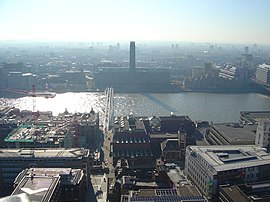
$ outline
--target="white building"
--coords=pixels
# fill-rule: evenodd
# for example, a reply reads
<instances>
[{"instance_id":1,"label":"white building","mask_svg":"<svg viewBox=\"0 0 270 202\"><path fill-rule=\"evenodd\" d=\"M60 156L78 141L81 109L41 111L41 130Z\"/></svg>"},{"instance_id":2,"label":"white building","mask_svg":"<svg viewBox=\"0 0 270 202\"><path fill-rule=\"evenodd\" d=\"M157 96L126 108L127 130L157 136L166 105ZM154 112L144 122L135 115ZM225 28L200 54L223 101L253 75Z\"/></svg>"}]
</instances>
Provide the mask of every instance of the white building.
<instances>
[{"instance_id":1,"label":"white building","mask_svg":"<svg viewBox=\"0 0 270 202\"><path fill-rule=\"evenodd\" d=\"M256 72L256 80L263 83L268 84L270 84L270 65L263 63L265 64L260 64L257 69Z\"/></svg>"},{"instance_id":2,"label":"white building","mask_svg":"<svg viewBox=\"0 0 270 202\"><path fill-rule=\"evenodd\" d=\"M257 127L256 134L255 145L259 147L264 147L269 148L270 146L270 119L262 119L258 121L258 125Z\"/></svg>"},{"instance_id":3,"label":"white building","mask_svg":"<svg viewBox=\"0 0 270 202\"><path fill-rule=\"evenodd\" d=\"M266 149L249 145L223 145L221 146L189 146L186 148L185 173L190 180L194 183L205 196L215 201L217 199L219 191L219 185L223 184L240 183L245 183L263 181L270 179L270 175L269 171L270 167L270 155L266 151Z\"/></svg>"}]
</instances>

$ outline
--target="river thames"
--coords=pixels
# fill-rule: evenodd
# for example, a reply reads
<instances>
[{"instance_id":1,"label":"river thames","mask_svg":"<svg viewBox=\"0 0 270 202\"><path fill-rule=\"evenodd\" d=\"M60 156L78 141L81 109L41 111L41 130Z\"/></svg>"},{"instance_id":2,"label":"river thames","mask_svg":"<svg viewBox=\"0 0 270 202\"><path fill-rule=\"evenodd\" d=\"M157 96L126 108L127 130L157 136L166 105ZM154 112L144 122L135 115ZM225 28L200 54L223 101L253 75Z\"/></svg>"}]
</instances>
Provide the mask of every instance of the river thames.
<instances>
[{"instance_id":1,"label":"river thames","mask_svg":"<svg viewBox=\"0 0 270 202\"><path fill-rule=\"evenodd\" d=\"M172 112L176 115L188 115L193 121L200 120L204 120L216 122L234 122L239 120L240 111L255 111L270 110L270 96L254 93L206 93L191 92L187 93L173 93L151 94L114 94L114 115L119 116L124 116L128 115L132 112L136 116L148 116L161 115L168 116ZM40 111L52 111L55 116L66 109L70 112L85 112L90 111L92 107L95 111L99 111L102 118L102 116L104 111L105 99L104 93L93 92L77 93L67 92L69 93L56 94L55 98L31 97L16 97L1 93L0 96L0 105L5 106L14 106L22 110L33 110L33 103L35 101L36 109Z\"/></svg>"}]
</instances>

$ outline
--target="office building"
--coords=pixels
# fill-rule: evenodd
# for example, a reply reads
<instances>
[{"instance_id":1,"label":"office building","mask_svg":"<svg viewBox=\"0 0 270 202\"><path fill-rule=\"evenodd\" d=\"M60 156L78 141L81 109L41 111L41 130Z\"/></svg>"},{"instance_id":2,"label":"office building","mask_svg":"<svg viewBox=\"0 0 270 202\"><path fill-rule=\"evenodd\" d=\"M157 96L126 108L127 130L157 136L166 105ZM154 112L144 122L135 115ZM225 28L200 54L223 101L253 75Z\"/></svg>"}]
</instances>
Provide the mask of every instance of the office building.
<instances>
[{"instance_id":1,"label":"office building","mask_svg":"<svg viewBox=\"0 0 270 202\"><path fill-rule=\"evenodd\" d=\"M257 81L262 83L263 84L270 84L270 65L268 64L267 64L263 63L265 64L260 64L257 69L256 72L256 79Z\"/></svg>"},{"instance_id":2,"label":"office building","mask_svg":"<svg viewBox=\"0 0 270 202\"><path fill-rule=\"evenodd\" d=\"M92 165L92 156L89 150L81 148L76 148L72 149L0 149L0 168L2 172L0 174L0 190L7 190L11 188L16 177L23 169L35 167L42 168L67 168L82 169L87 176L89 176Z\"/></svg>"},{"instance_id":3,"label":"office building","mask_svg":"<svg viewBox=\"0 0 270 202\"><path fill-rule=\"evenodd\" d=\"M239 85L246 84L248 80L248 70L246 68L242 68L234 66L229 64L230 65L227 65L223 68L221 68L220 67L218 76L227 80L235 81L234 82L235 84L239 86ZM233 82L230 83L233 84Z\"/></svg>"},{"instance_id":4,"label":"office building","mask_svg":"<svg viewBox=\"0 0 270 202\"><path fill-rule=\"evenodd\" d=\"M97 144L98 135L99 127L99 113L96 113L92 108L90 112L88 113L84 113L80 116L79 114L79 117L75 115L75 114L73 115L79 118L76 118L75 126L75 130L79 130L77 131L78 135L78 147L93 148L95 148Z\"/></svg>"},{"instance_id":5,"label":"office building","mask_svg":"<svg viewBox=\"0 0 270 202\"><path fill-rule=\"evenodd\" d=\"M213 201L217 201L219 190L219 185L228 184L253 183L270 180L270 175L269 171L270 167L270 155L266 151L266 149L260 147L244 145L238 145L232 146L224 145L222 146L188 146L186 150L185 173L190 180L196 185L201 192L203 194Z\"/></svg>"},{"instance_id":6,"label":"office building","mask_svg":"<svg viewBox=\"0 0 270 202\"><path fill-rule=\"evenodd\" d=\"M251 54L241 54L241 67L243 68L252 69L253 67L253 55Z\"/></svg>"},{"instance_id":7,"label":"office building","mask_svg":"<svg viewBox=\"0 0 270 202\"><path fill-rule=\"evenodd\" d=\"M97 142L97 137L99 129L99 113L96 113L92 108L91 111L86 113L69 113L67 110L63 113L61 113L57 116L52 116L51 112L39 112L36 119L35 124L32 123L34 122L32 112L28 114L23 111L18 113L17 116L24 117L19 119L12 119L17 122L19 121L24 122L20 126L11 131L4 140L6 147L11 148L72 148L77 147L92 148L96 148Z\"/></svg>"},{"instance_id":8,"label":"office building","mask_svg":"<svg viewBox=\"0 0 270 202\"><path fill-rule=\"evenodd\" d=\"M209 131L206 135L206 138L209 143L213 145L254 145L255 143L256 129L256 125L244 125L237 123L216 123L218 124L211 123L209 127Z\"/></svg>"},{"instance_id":9,"label":"office building","mask_svg":"<svg viewBox=\"0 0 270 202\"><path fill-rule=\"evenodd\" d=\"M122 158L128 159L129 168L150 168L154 167L153 162L153 155L150 148L150 140L149 136L146 132L146 130L142 120L130 114L129 116L125 117L116 117L115 120L114 129L113 127L114 133L112 146L113 148L113 161L115 165L118 160Z\"/></svg>"},{"instance_id":10,"label":"office building","mask_svg":"<svg viewBox=\"0 0 270 202\"><path fill-rule=\"evenodd\" d=\"M260 147L269 148L270 148L270 119L262 119L258 121L257 129L256 134L256 138L255 142L256 146Z\"/></svg>"},{"instance_id":11,"label":"office building","mask_svg":"<svg viewBox=\"0 0 270 202\"><path fill-rule=\"evenodd\" d=\"M72 131L68 129L70 128L64 127L51 127L43 125L35 125L37 126L29 125L20 125L19 127L10 132L6 138L4 139L5 143L8 148L64 148L71 148L74 144L74 139Z\"/></svg>"},{"instance_id":12,"label":"office building","mask_svg":"<svg viewBox=\"0 0 270 202\"><path fill-rule=\"evenodd\" d=\"M122 195L121 200L121 202L144 202L148 201L155 202L163 201L178 202L182 201L189 202L195 202L193 201L200 202L206 202L206 199L197 191L193 191L197 188L191 189L181 190L181 188L177 189L173 188L174 189L166 188L162 189L141 189L137 191L131 191L130 190L129 195Z\"/></svg>"},{"instance_id":13,"label":"office building","mask_svg":"<svg viewBox=\"0 0 270 202\"><path fill-rule=\"evenodd\" d=\"M76 201L80 202L85 201L86 182L84 173L82 169L60 168L29 168L31 169L26 169L19 173L14 182L15 188L11 195L27 194L28 198L32 201L49 202L56 201L60 202L69 201Z\"/></svg>"},{"instance_id":14,"label":"office building","mask_svg":"<svg viewBox=\"0 0 270 202\"><path fill-rule=\"evenodd\" d=\"M236 67L231 65L227 65L223 68L219 69L219 77L221 77L225 79L233 80L237 78L238 76L239 78L239 68Z\"/></svg>"}]
</instances>

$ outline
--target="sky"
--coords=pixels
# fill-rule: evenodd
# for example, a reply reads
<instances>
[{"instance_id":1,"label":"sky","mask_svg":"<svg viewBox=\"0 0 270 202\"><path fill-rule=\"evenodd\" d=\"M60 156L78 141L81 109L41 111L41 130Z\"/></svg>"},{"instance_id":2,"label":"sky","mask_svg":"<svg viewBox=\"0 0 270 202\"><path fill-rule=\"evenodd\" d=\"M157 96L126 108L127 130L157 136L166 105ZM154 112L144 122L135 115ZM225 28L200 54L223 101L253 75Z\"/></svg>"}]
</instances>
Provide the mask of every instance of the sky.
<instances>
[{"instance_id":1,"label":"sky","mask_svg":"<svg viewBox=\"0 0 270 202\"><path fill-rule=\"evenodd\" d=\"M270 45L270 0L0 0L0 41L12 40L55 41L133 41L170 41L187 42L238 43L245 44L249 43L266 44Z\"/></svg>"}]
</instances>

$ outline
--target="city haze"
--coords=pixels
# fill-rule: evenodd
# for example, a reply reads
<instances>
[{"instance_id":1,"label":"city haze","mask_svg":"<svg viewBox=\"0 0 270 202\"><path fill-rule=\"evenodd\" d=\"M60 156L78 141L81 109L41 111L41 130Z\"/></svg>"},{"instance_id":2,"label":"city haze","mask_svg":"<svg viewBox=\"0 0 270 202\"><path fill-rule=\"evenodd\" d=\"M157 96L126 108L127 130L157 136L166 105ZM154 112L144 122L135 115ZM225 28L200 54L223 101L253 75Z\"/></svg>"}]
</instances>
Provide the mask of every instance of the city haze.
<instances>
[{"instance_id":1,"label":"city haze","mask_svg":"<svg viewBox=\"0 0 270 202\"><path fill-rule=\"evenodd\" d=\"M50 0L46 1L25 0L25 1L14 0L10 1L6 0L0 0L0 24L1 30L0 37L0 41L13 40L52 41L128 41L132 40L139 41L145 40L162 41L197 42L226 43L245 43L270 44L270 28L268 25L270 17L268 10L270 6L270 2L266 0L236 0L219 1L209 0L199 1L193 0L189 1L175 0L164 1L160 0L150 1L144 1L140 0L134 1L114 0L88 1L84 0L74 1L73 0L67 1L62 0L54 1Z\"/></svg>"}]
</instances>

